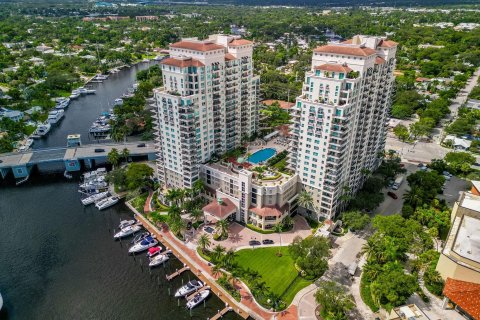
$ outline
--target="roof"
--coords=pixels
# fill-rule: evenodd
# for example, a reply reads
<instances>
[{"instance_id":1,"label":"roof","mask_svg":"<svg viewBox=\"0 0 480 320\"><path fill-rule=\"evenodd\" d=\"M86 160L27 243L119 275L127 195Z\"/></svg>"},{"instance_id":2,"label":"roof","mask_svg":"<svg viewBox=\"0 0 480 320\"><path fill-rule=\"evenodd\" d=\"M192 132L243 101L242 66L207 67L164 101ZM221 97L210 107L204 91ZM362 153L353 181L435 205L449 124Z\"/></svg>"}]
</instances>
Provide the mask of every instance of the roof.
<instances>
[{"instance_id":1,"label":"roof","mask_svg":"<svg viewBox=\"0 0 480 320\"><path fill-rule=\"evenodd\" d=\"M384 59L381 57L377 56L375 59L375 64L384 64L386 62L385 59Z\"/></svg>"},{"instance_id":2,"label":"roof","mask_svg":"<svg viewBox=\"0 0 480 320\"><path fill-rule=\"evenodd\" d=\"M283 215L282 209L284 209L285 208L280 208L277 206L267 206L260 208L253 206L249 208L249 211L263 217L271 216L280 217Z\"/></svg>"},{"instance_id":3,"label":"roof","mask_svg":"<svg viewBox=\"0 0 480 320\"><path fill-rule=\"evenodd\" d=\"M390 40L381 40L378 44L379 47L394 47L398 45L398 43Z\"/></svg>"},{"instance_id":4,"label":"roof","mask_svg":"<svg viewBox=\"0 0 480 320\"><path fill-rule=\"evenodd\" d=\"M253 43L254 42L244 39L234 39L227 45L230 46L237 46L248 45L252 45Z\"/></svg>"},{"instance_id":5,"label":"roof","mask_svg":"<svg viewBox=\"0 0 480 320\"><path fill-rule=\"evenodd\" d=\"M225 60L227 61L234 60L238 59L236 57L229 53L225 54Z\"/></svg>"},{"instance_id":6,"label":"roof","mask_svg":"<svg viewBox=\"0 0 480 320\"><path fill-rule=\"evenodd\" d=\"M224 49L225 48L221 45L220 45L210 42L193 41L189 41L183 40L185 41L181 41L171 44L170 46L171 48L175 48L188 49L196 51L201 51L203 52L215 50Z\"/></svg>"},{"instance_id":7,"label":"roof","mask_svg":"<svg viewBox=\"0 0 480 320\"><path fill-rule=\"evenodd\" d=\"M184 59L170 58L166 58L161 61L161 64L173 66L178 67L188 67L193 66L200 67L205 65L201 62L195 59L190 58Z\"/></svg>"},{"instance_id":8,"label":"roof","mask_svg":"<svg viewBox=\"0 0 480 320\"><path fill-rule=\"evenodd\" d=\"M480 319L480 284L463 281L450 278L447 278L445 286L443 290L443 294L465 311L471 316L475 319Z\"/></svg>"},{"instance_id":9,"label":"roof","mask_svg":"<svg viewBox=\"0 0 480 320\"><path fill-rule=\"evenodd\" d=\"M316 66L315 69L318 70L322 70L332 72L339 72L348 73L352 71L353 70L346 65L338 64L322 64L324 65Z\"/></svg>"},{"instance_id":10,"label":"roof","mask_svg":"<svg viewBox=\"0 0 480 320\"><path fill-rule=\"evenodd\" d=\"M277 101L280 107L281 108L287 110L291 108L296 104L291 102L286 101L270 99L266 100L264 100L261 102L265 105L269 106L275 103Z\"/></svg>"},{"instance_id":11,"label":"roof","mask_svg":"<svg viewBox=\"0 0 480 320\"><path fill-rule=\"evenodd\" d=\"M337 45L329 44L331 45L326 45L318 47L313 52L333 53L337 54L341 54L353 56L370 56L376 54L376 51L373 49L365 47L361 47L357 46L357 47L341 45Z\"/></svg>"},{"instance_id":12,"label":"roof","mask_svg":"<svg viewBox=\"0 0 480 320\"><path fill-rule=\"evenodd\" d=\"M235 204L230 200L227 198L222 198L221 201L222 203L220 204L217 199L214 200L204 207L203 208L202 210L218 219L222 220L226 218L233 213L236 212L237 208Z\"/></svg>"}]
</instances>

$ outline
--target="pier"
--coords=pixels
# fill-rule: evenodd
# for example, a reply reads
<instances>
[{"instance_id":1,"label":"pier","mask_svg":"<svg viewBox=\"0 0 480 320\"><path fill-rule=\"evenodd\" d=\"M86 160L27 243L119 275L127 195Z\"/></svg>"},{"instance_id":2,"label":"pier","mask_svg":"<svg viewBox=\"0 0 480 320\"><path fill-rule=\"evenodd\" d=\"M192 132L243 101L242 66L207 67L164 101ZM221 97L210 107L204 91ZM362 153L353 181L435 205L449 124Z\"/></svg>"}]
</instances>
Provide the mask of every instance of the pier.
<instances>
[{"instance_id":1,"label":"pier","mask_svg":"<svg viewBox=\"0 0 480 320\"><path fill-rule=\"evenodd\" d=\"M171 274L166 276L166 279L169 281L173 279L178 276L184 272L188 270L190 270L191 269L187 266L184 266L184 267L179 270L178 270Z\"/></svg>"},{"instance_id":2,"label":"pier","mask_svg":"<svg viewBox=\"0 0 480 320\"><path fill-rule=\"evenodd\" d=\"M230 311L232 311L232 308L227 305L226 306L226 307L218 312L214 317L208 319L211 320L217 320L223 317L223 315L224 315Z\"/></svg>"}]
</instances>

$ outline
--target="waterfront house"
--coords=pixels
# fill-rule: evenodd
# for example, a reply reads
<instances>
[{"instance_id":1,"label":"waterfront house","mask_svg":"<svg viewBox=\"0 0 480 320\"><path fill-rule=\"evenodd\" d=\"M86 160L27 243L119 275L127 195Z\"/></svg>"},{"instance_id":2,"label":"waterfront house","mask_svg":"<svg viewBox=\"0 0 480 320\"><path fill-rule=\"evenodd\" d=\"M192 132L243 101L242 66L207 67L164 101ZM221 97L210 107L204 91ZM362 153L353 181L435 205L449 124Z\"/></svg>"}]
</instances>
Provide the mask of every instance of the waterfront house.
<instances>
[{"instance_id":1,"label":"waterfront house","mask_svg":"<svg viewBox=\"0 0 480 320\"><path fill-rule=\"evenodd\" d=\"M13 121L17 122L23 119L24 115L24 113L20 111L7 109L8 108L1 107L0 110L0 119L4 118L8 118Z\"/></svg>"}]
</instances>

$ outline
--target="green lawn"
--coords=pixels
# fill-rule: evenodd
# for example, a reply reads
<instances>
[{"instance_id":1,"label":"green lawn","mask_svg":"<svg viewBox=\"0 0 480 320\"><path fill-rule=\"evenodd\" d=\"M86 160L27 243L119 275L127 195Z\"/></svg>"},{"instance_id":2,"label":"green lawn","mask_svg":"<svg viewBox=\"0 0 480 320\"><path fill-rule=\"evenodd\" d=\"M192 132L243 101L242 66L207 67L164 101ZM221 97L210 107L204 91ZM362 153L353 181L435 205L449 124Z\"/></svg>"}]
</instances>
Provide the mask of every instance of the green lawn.
<instances>
[{"instance_id":1,"label":"green lawn","mask_svg":"<svg viewBox=\"0 0 480 320\"><path fill-rule=\"evenodd\" d=\"M281 297L281 298L288 306L291 302L298 291L312 283L304 278L298 276L298 272L294 266L294 262L288 251L288 247L281 247L280 250L283 256L279 257L275 254L279 251L279 247L267 247L269 248L245 249L237 251L236 262L245 269L249 268L260 273L262 279L270 289L272 291Z\"/></svg>"}]
</instances>

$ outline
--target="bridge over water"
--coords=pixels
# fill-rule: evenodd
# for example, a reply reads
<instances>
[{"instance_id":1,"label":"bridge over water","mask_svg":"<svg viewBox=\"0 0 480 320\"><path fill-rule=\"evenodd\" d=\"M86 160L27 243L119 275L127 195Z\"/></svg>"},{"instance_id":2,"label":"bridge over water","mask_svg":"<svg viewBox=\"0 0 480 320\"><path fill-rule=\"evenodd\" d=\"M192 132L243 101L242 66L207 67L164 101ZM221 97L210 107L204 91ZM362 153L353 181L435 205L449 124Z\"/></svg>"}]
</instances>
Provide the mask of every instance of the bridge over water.
<instances>
[{"instance_id":1,"label":"bridge over water","mask_svg":"<svg viewBox=\"0 0 480 320\"><path fill-rule=\"evenodd\" d=\"M71 172L80 171L83 165L87 168L92 168L96 161L102 162L106 162L108 153L115 147L120 152L126 147L129 151L129 157L136 158L142 157L149 160L153 160L156 158L154 144L153 142L146 142L144 148L137 142L135 143L124 143L94 144L82 145L77 147L36 149L24 152L0 154L0 174L4 179L11 171L16 179L27 179L34 166L45 163L64 163L66 171Z\"/></svg>"}]
</instances>

